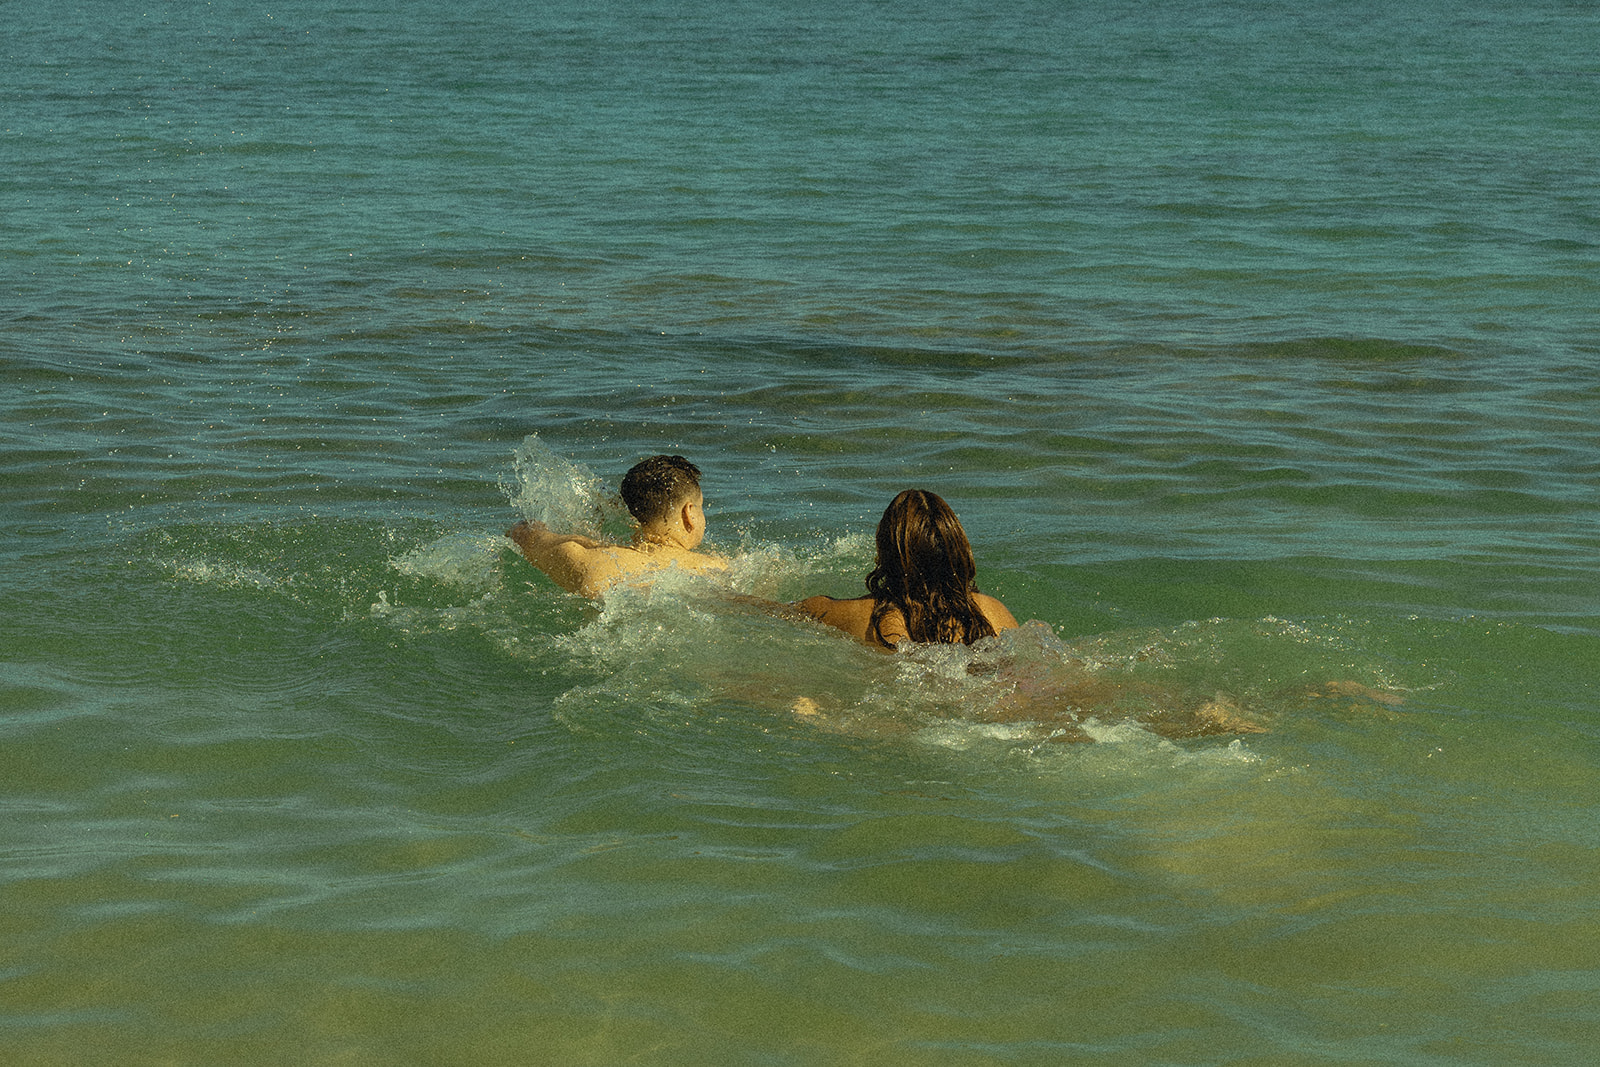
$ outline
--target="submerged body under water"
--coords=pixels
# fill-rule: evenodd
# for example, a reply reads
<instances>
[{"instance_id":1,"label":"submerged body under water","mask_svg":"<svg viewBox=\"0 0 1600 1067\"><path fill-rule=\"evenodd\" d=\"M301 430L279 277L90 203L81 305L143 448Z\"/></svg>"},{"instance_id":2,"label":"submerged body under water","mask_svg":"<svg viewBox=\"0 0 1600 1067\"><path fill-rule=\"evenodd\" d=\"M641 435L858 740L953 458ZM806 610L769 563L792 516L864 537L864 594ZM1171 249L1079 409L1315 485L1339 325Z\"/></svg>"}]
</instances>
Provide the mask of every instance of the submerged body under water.
<instances>
[{"instance_id":1,"label":"submerged body under water","mask_svg":"<svg viewBox=\"0 0 1600 1067\"><path fill-rule=\"evenodd\" d=\"M939 726L1009 724L1014 738L1087 743L1120 723L1172 739L1265 733L1277 707L1310 699L1335 699L1389 709L1404 702L1401 693L1349 678L1310 678L1272 691L1265 679L1248 683L1249 704L1200 677L1169 679L1170 657L1151 646L1111 664L1060 639L1048 623L1037 620L967 646L903 643L887 669L877 664L881 653L815 621L781 601L753 595L746 590L791 591L825 578L812 576L818 564L835 573L854 561L863 579L872 562L870 539L843 534L810 560L780 545L755 545L705 574L670 569L613 585L596 606L601 617L585 626L630 651L629 631L644 627L671 649L667 629L682 627L684 641L703 642L708 631L701 624L714 615L730 632L711 652L702 647L684 660L653 646L650 655L683 670L715 660L706 700L739 699L764 685L766 702L819 727L880 737ZM502 486L512 505L555 530L625 542L626 511L595 475L552 451L532 435L516 451L514 483ZM753 688L737 674L749 656L741 626L754 612L788 622L795 640L815 644L815 629L856 654L843 653L834 679L820 679L795 657L795 676L784 681L769 668ZM533 585L546 594L558 587L542 575ZM783 638L767 626L762 636L769 642ZM1100 635L1091 646L1103 650L1109 639Z\"/></svg>"},{"instance_id":2,"label":"submerged body under water","mask_svg":"<svg viewBox=\"0 0 1600 1067\"><path fill-rule=\"evenodd\" d=\"M445 520L361 516L383 500L251 520L137 513L61 547L39 526L24 586L13 586L6 673L8 1020L1 1042L32 1062L65 1062L116 1037L134 1061L273 1060L286 1048L314 1062L742 1061L974 1063L990 1058L1213 1061L1356 1062L1365 1055L1470 1063L1580 1061L1595 1031L1597 732L1591 697L1597 638L1570 600L1511 593L1513 563L1483 564L1476 589L1448 576L1459 567L1319 558L1039 561L1060 548L1009 537L980 492L952 493L976 545L980 584L1033 623L976 646L927 646L889 655L752 602L859 593L884 495L864 492L832 522L792 521L790 496L753 515L738 466L707 464L713 542L732 562L719 578L674 575L594 601L561 592L518 555L502 532L519 514L621 533L605 478L526 441L499 490L480 472L460 481L462 507ZM1265 733L1162 736L1219 694ZM1406 696L1401 707L1323 692L1336 679ZM1503 605L1501 617L1447 612L1435 602L1458 595Z\"/></svg>"},{"instance_id":3,"label":"submerged body under water","mask_svg":"<svg viewBox=\"0 0 1600 1067\"><path fill-rule=\"evenodd\" d=\"M148 5L10 3L0 55L0 625L0 1062L34 1065L710 1065L1460 1067L1590 1065L1600 1044L1600 389L1598 8L1571 0L1245 2L551 3ZM860 594L877 515L907 485L945 495L972 536L980 586L1032 624L1000 641L884 654L750 603ZM668 580L594 602L559 592L502 535L517 517L625 537L610 489L633 461L666 451L703 467L712 546L733 562L721 581ZM1266 732L1196 732L1210 703Z\"/></svg>"}]
</instances>

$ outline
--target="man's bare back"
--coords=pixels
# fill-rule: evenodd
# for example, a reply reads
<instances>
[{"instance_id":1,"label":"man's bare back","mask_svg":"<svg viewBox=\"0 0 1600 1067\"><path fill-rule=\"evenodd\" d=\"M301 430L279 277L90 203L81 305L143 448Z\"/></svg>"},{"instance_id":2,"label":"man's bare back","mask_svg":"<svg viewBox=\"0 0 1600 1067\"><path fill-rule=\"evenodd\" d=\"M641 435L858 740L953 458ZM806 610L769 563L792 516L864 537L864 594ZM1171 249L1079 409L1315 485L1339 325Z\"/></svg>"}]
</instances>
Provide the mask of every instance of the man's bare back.
<instances>
[{"instance_id":1,"label":"man's bare back","mask_svg":"<svg viewBox=\"0 0 1600 1067\"><path fill-rule=\"evenodd\" d=\"M524 521L513 526L507 533L525 557L564 589L590 597L598 597L619 580L641 578L663 569L676 566L692 572L701 572L726 567L725 559L686 549L674 544L645 541L627 545L610 545L579 535L557 535L539 523Z\"/></svg>"},{"instance_id":2,"label":"man's bare back","mask_svg":"<svg viewBox=\"0 0 1600 1067\"><path fill-rule=\"evenodd\" d=\"M704 499L698 484L699 470L680 456L654 456L634 466L623 479L621 491L625 503L639 524L629 545L607 544L579 534L557 534L540 522L519 522L506 533L526 558L565 589L590 597L601 596L610 585L625 579L640 579L672 566L696 573L726 567L725 559L696 551L705 534Z\"/></svg>"}]
</instances>

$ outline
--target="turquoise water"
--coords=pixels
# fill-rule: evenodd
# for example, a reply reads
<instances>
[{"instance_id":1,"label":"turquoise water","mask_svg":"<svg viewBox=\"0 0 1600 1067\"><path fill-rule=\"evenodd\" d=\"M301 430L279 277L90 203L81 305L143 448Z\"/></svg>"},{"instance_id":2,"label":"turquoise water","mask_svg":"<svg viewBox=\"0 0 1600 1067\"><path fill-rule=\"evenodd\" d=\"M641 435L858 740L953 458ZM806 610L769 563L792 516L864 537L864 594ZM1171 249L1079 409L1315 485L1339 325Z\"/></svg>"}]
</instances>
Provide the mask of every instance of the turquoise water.
<instances>
[{"instance_id":1,"label":"turquoise water","mask_svg":"<svg viewBox=\"0 0 1600 1067\"><path fill-rule=\"evenodd\" d=\"M28 1064L1587 1064L1600 1038L1600 594L1596 364L1600 364L1600 16L1583 3L963 4L316 5L6 6L0 158L0 1059ZM1034 624L996 647L882 656L749 603L859 590L882 506L912 484L949 498L977 548L980 584ZM581 602L550 585L500 535L519 515L617 529L606 495L627 465L654 451L686 453L704 469L711 543L734 560L727 576ZM1062 744L1048 698L1019 718L1015 701L1082 677L1164 698L1096 708L1087 744ZM1168 740L1150 722L1221 692L1269 732ZM1400 694L1401 705L1319 694L1334 679Z\"/></svg>"}]
</instances>

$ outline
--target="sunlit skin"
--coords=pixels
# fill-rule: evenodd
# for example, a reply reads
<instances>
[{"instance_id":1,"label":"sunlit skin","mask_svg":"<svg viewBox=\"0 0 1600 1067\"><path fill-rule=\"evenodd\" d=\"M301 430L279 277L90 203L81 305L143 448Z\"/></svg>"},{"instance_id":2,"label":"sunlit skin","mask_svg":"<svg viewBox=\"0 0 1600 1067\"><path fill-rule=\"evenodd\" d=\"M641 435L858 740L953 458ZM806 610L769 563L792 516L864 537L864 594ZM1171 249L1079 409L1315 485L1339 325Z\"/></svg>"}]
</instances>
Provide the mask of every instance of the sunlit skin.
<instances>
[{"instance_id":1,"label":"sunlit skin","mask_svg":"<svg viewBox=\"0 0 1600 1067\"><path fill-rule=\"evenodd\" d=\"M867 595L843 600L818 595L797 602L794 607L817 620L841 630L872 647L890 651L911 637L919 617L929 626L921 640L970 640L984 635L983 622L996 634L1019 624L1000 600L977 591L972 585L975 568L969 542L956 514L941 497L925 490L907 490L899 494L885 511L877 529L877 553L873 570L867 575ZM912 610L912 621L909 625L903 609Z\"/></svg>"},{"instance_id":2,"label":"sunlit skin","mask_svg":"<svg viewBox=\"0 0 1600 1067\"><path fill-rule=\"evenodd\" d=\"M565 590L589 597L598 597L618 581L637 579L674 565L696 573L726 567L726 559L696 551L704 538L706 527L703 494L696 490L658 519L638 525L628 545L610 545L579 534L557 534L541 523L524 520L506 532L524 556Z\"/></svg>"},{"instance_id":3,"label":"sunlit skin","mask_svg":"<svg viewBox=\"0 0 1600 1067\"><path fill-rule=\"evenodd\" d=\"M953 615L966 603L997 635L1020 625L1002 602L971 587L976 567L961 523L941 498L924 490L909 490L897 496L878 525L876 562L867 579L868 589L901 590L893 603L874 593L848 600L815 595L792 605L802 613L846 633L870 647L889 652L912 639L900 603L912 603L912 611L927 609L903 598L907 589L941 589L943 610ZM1056 664L1035 672L1014 662L997 674L1004 684L999 700L974 712L987 721L1030 721L1052 728L1051 741L1086 741L1090 738L1080 725L1087 716L1134 716L1156 733L1175 738L1264 732L1266 727L1253 719L1224 694L1199 698L1140 683L1114 682ZM1399 698L1349 682L1331 682L1322 687L1330 694L1393 703ZM825 710L810 696L795 698L791 710L813 722L825 717ZM960 640L964 631L958 628L940 641Z\"/></svg>"},{"instance_id":4,"label":"sunlit skin","mask_svg":"<svg viewBox=\"0 0 1600 1067\"><path fill-rule=\"evenodd\" d=\"M871 595L842 600L820 595L800 600L794 606L813 618L838 629L875 648L890 651L900 642L908 639L903 616L898 609L889 608L879 625L885 643L880 643L870 638L868 632L875 601ZM1016 627L1020 624L1002 602L986 594L974 592L973 597L980 611L997 632Z\"/></svg>"}]
</instances>

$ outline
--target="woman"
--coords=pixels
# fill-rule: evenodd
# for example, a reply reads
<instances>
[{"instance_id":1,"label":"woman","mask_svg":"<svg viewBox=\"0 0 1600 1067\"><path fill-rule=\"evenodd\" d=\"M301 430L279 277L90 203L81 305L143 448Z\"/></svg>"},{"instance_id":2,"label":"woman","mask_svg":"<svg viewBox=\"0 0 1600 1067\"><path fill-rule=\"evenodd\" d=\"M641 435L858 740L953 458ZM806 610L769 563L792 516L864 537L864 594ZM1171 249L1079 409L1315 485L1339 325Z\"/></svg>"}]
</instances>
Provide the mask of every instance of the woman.
<instances>
[{"instance_id":1,"label":"woman","mask_svg":"<svg viewBox=\"0 0 1600 1067\"><path fill-rule=\"evenodd\" d=\"M1020 625L1004 604L974 588L975 565L968 540L952 508L934 492L909 489L899 494L885 511L877 529L877 560L866 578L867 596L844 600L818 595L796 603L793 607L880 650L893 651L900 642L968 644ZM1265 728L1247 718L1225 697L1201 698L1136 683L1117 683L1049 656L1032 660L1033 668L1012 661L987 707L973 710L982 721L1030 721L1050 729L1049 741L1090 741L1081 724L1086 717L1135 718L1152 731L1173 738L1260 732ZM823 713L816 700L802 696L794 701L793 712L813 721Z\"/></svg>"},{"instance_id":2,"label":"woman","mask_svg":"<svg viewBox=\"0 0 1600 1067\"><path fill-rule=\"evenodd\" d=\"M877 528L877 562L866 578L868 593L863 597L841 600L819 595L800 601L794 606L814 618L846 632L872 647L891 652L901 641L967 644L1019 625L1009 610L997 599L978 592L974 584L975 566L970 545L956 514L944 500L930 491L912 489L900 493L887 508Z\"/></svg>"}]
</instances>

